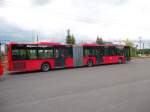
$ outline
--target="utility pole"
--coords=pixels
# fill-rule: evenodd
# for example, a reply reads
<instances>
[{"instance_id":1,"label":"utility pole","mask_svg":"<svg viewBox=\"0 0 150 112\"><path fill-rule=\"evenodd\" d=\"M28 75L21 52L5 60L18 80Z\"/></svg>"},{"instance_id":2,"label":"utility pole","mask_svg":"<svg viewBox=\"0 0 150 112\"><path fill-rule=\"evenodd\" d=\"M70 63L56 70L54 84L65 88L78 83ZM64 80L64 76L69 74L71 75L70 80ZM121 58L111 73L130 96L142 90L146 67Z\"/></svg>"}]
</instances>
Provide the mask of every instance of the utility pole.
<instances>
[{"instance_id":1,"label":"utility pole","mask_svg":"<svg viewBox=\"0 0 150 112\"><path fill-rule=\"evenodd\" d=\"M143 44L143 51L142 49L143 52L143 56L144 54L144 41Z\"/></svg>"},{"instance_id":2,"label":"utility pole","mask_svg":"<svg viewBox=\"0 0 150 112\"><path fill-rule=\"evenodd\" d=\"M70 29L67 30L68 36L70 36Z\"/></svg>"},{"instance_id":3,"label":"utility pole","mask_svg":"<svg viewBox=\"0 0 150 112\"><path fill-rule=\"evenodd\" d=\"M37 46L37 59L39 56L38 49L39 45L38 47L39 38L37 34L37 44L36 42Z\"/></svg>"},{"instance_id":4,"label":"utility pole","mask_svg":"<svg viewBox=\"0 0 150 112\"><path fill-rule=\"evenodd\" d=\"M32 40L34 43L34 30L32 33Z\"/></svg>"},{"instance_id":5,"label":"utility pole","mask_svg":"<svg viewBox=\"0 0 150 112\"><path fill-rule=\"evenodd\" d=\"M37 44L39 42L39 38L37 34Z\"/></svg>"},{"instance_id":6,"label":"utility pole","mask_svg":"<svg viewBox=\"0 0 150 112\"><path fill-rule=\"evenodd\" d=\"M150 42L149 44L149 56L150 54Z\"/></svg>"},{"instance_id":7,"label":"utility pole","mask_svg":"<svg viewBox=\"0 0 150 112\"><path fill-rule=\"evenodd\" d=\"M140 56L142 54L141 51L141 49L142 37L139 37L139 41L140 49Z\"/></svg>"}]
</instances>

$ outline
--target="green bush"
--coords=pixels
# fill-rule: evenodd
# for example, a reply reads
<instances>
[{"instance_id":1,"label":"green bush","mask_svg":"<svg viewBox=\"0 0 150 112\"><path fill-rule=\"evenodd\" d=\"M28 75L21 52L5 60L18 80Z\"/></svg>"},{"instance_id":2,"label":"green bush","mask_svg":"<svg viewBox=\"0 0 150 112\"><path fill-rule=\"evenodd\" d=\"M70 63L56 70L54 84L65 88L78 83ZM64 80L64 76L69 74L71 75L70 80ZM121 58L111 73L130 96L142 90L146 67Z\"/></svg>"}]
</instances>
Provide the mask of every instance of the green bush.
<instances>
[{"instance_id":1,"label":"green bush","mask_svg":"<svg viewBox=\"0 0 150 112\"><path fill-rule=\"evenodd\" d=\"M131 47L130 51L131 57L134 57L138 56L137 53L137 49L133 47Z\"/></svg>"}]
</instances>

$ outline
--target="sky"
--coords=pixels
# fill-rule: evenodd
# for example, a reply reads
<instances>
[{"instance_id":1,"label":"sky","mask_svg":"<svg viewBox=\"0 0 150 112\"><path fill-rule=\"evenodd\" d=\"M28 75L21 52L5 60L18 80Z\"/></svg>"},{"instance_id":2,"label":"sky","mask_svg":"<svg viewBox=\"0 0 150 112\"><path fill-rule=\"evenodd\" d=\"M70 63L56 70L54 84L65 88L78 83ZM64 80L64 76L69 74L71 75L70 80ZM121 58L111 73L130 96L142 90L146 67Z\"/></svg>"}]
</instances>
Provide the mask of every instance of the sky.
<instances>
[{"instance_id":1,"label":"sky","mask_svg":"<svg viewBox=\"0 0 150 112\"><path fill-rule=\"evenodd\" d=\"M150 0L0 0L0 40L35 40L36 35L38 35L41 41L64 41L65 37L67 33L67 29L70 29L72 34L76 37L77 41L95 41L97 34L105 40L120 40L128 38L132 40L137 40L140 36L143 39L150 39Z\"/></svg>"}]
</instances>

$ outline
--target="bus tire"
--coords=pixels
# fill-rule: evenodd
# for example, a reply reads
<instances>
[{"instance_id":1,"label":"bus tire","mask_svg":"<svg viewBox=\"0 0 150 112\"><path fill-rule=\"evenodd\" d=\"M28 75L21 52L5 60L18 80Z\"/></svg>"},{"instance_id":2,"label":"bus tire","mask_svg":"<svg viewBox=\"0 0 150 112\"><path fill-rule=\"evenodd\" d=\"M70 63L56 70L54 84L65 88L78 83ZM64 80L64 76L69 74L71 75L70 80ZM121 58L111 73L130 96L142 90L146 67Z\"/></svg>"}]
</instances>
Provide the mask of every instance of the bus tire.
<instances>
[{"instance_id":1,"label":"bus tire","mask_svg":"<svg viewBox=\"0 0 150 112\"><path fill-rule=\"evenodd\" d=\"M50 70L50 66L48 62L46 62L41 65L41 70L42 72L46 72Z\"/></svg>"},{"instance_id":2,"label":"bus tire","mask_svg":"<svg viewBox=\"0 0 150 112\"><path fill-rule=\"evenodd\" d=\"M93 61L92 60L88 60L87 66L90 67L94 66L93 65Z\"/></svg>"},{"instance_id":3,"label":"bus tire","mask_svg":"<svg viewBox=\"0 0 150 112\"><path fill-rule=\"evenodd\" d=\"M122 64L123 63L122 58L119 58L118 63L118 64Z\"/></svg>"}]
</instances>

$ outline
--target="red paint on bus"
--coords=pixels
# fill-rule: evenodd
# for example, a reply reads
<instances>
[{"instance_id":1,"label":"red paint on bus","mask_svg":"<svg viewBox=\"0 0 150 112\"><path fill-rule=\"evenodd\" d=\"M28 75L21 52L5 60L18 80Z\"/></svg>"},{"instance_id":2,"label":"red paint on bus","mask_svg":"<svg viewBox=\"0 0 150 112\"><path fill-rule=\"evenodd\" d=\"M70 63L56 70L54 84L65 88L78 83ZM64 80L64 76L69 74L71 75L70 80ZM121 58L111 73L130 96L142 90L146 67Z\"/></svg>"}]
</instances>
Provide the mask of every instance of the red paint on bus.
<instances>
[{"instance_id":1,"label":"red paint on bus","mask_svg":"<svg viewBox=\"0 0 150 112\"><path fill-rule=\"evenodd\" d=\"M66 58L65 61L66 67L73 67L73 58L69 57L71 58Z\"/></svg>"},{"instance_id":2,"label":"red paint on bus","mask_svg":"<svg viewBox=\"0 0 150 112\"><path fill-rule=\"evenodd\" d=\"M2 76L4 71L3 68L1 60L0 61L0 78Z\"/></svg>"}]
</instances>

